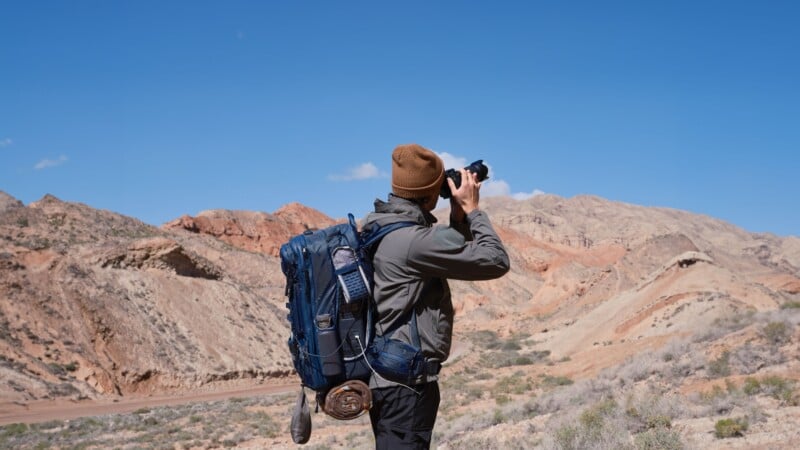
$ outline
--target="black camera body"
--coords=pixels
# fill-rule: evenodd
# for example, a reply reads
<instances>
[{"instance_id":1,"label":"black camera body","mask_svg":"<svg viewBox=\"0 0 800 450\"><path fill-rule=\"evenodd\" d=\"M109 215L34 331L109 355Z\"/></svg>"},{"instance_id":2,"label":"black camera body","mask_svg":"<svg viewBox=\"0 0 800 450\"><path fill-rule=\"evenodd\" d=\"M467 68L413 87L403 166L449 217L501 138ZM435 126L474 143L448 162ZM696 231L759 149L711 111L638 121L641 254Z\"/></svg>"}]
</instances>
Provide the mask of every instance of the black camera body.
<instances>
[{"instance_id":1,"label":"black camera body","mask_svg":"<svg viewBox=\"0 0 800 450\"><path fill-rule=\"evenodd\" d=\"M453 169L449 169L445 171L445 177L440 192L440 197L447 199L451 197L452 193L449 185L447 181L447 177L453 179L456 188L460 187L461 181L461 175L460 171ZM481 182L488 178L488 167L483 162L483 160L477 160L465 167L467 171L477 174L478 181Z\"/></svg>"}]
</instances>

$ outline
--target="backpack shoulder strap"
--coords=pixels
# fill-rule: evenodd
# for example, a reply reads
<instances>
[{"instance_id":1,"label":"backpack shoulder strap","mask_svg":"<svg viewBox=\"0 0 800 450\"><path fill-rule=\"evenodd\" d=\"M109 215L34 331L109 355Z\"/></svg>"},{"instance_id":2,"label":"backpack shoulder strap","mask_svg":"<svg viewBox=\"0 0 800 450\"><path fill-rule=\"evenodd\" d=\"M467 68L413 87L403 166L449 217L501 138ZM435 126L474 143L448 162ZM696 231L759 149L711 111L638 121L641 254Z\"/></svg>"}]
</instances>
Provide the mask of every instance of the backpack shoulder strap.
<instances>
[{"instance_id":1,"label":"backpack shoulder strap","mask_svg":"<svg viewBox=\"0 0 800 450\"><path fill-rule=\"evenodd\" d=\"M363 230L360 234L360 246L365 249L368 249L376 245L388 234L398 229L411 226L418 225L416 222L410 221L398 221L382 226L378 225L374 225L367 229ZM355 220L352 214L347 215L352 225L355 226Z\"/></svg>"},{"instance_id":2,"label":"backpack shoulder strap","mask_svg":"<svg viewBox=\"0 0 800 450\"><path fill-rule=\"evenodd\" d=\"M374 252L377 245L385 236L394 231L401 228L420 225L413 221L398 221L382 226L376 224L374 228L364 230L360 236L361 240L361 248L370 259L374 256ZM412 307L406 314L407 318L395 324L395 326L388 330L384 330L384 335L390 336L399 326L408 323L411 328L411 335L414 345L421 349L421 347L417 324L416 315ZM352 215L349 215L351 222L355 221Z\"/></svg>"}]
</instances>

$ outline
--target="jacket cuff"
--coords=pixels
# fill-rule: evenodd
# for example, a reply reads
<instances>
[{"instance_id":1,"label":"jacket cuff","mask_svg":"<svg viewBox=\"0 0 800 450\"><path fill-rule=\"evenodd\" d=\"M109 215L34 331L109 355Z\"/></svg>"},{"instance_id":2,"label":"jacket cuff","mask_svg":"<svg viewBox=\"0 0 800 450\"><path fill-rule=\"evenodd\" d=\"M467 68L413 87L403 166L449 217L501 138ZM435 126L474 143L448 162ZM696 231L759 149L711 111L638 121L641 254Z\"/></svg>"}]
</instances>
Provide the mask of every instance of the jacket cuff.
<instances>
[{"instance_id":1,"label":"jacket cuff","mask_svg":"<svg viewBox=\"0 0 800 450\"><path fill-rule=\"evenodd\" d=\"M473 220L479 216L483 215L483 211L479 209L476 208L467 215L466 215L465 219L468 224L472 222Z\"/></svg>"}]
</instances>

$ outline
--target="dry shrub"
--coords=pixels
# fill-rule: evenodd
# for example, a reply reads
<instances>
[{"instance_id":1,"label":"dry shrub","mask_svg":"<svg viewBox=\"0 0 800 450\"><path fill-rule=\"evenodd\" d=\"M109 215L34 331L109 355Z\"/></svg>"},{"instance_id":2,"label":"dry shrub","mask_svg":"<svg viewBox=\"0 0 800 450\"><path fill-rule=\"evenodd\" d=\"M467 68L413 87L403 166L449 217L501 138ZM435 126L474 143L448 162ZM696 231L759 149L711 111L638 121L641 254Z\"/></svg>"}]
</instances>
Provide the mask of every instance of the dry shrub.
<instances>
[{"instance_id":1,"label":"dry shrub","mask_svg":"<svg viewBox=\"0 0 800 450\"><path fill-rule=\"evenodd\" d=\"M731 374L730 361L730 351L724 351L719 357L713 360L709 361L707 368L707 372L710 377L715 378L726 377Z\"/></svg>"},{"instance_id":2,"label":"dry shrub","mask_svg":"<svg viewBox=\"0 0 800 450\"><path fill-rule=\"evenodd\" d=\"M729 366L735 373L742 374L752 374L764 368L784 363L786 361L786 357L783 353L768 345L753 345L748 342L734 350L729 359Z\"/></svg>"},{"instance_id":3,"label":"dry shrub","mask_svg":"<svg viewBox=\"0 0 800 450\"><path fill-rule=\"evenodd\" d=\"M637 450L682 450L686 447L681 438L680 434L675 430L664 428L655 428L636 435L634 440Z\"/></svg>"},{"instance_id":4,"label":"dry shrub","mask_svg":"<svg viewBox=\"0 0 800 450\"><path fill-rule=\"evenodd\" d=\"M491 390L492 397L500 404L507 403L512 399L508 395L521 395L533 390L533 381L521 371L518 371L510 376L504 377L497 381Z\"/></svg>"},{"instance_id":5,"label":"dry shrub","mask_svg":"<svg viewBox=\"0 0 800 450\"><path fill-rule=\"evenodd\" d=\"M761 328L761 334L767 341L770 344L778 346L788 343L791 339L792 325L789 323L781 321L777 321L773 322L769 322Z\"/></svg>"},{"instance_id":6,"label":"dry shrub","mask_svg":"<svg viewBox=\"0 0 800 450\"><path fill-rule=\"evenodd\" d=\"M583 405L594 403L602 399L613 395L616 388L610 380L602 378L586 380L549 390L536 399L535 406L535 410L537 414L546 414L555 413L561 411L570 411Z\"/></svg>"},{"instance_id":7,"label":"dry shrub","mask_svg":"<svg viewBox=\"0 0 800 450\"><path fill-rule=\"evenodd\" d=\"M641 403L624 409L614 398L606 398L583 410L578 416L570 415L555 420L547 427L552 430L544 440L544 449L595 449L599 450L612 449L681 449L685 447L678 432L671 429L672 416L649 408L657 403L651 397ZM634 403L636 399L628 399Z\"/></svg>"},{"instance_id":8,"label":"dry shrub","mask_svg":"<svg viewBox=\"0 0 800 450\"><path fill-rule=\"evenodd\" d=\"M4 435L0 426L0 448L142 448L209 447L234 446L258 436L275 437L280 431L278 422L260 409L273 404L291 403L290 397L280 396L264 396L213 402L196 403L167 407L141 408L131 413L82 418L66 421L54 421L41 424L31 424L23 432L13 436Z\"/></svg>"},{"instance_id":9,"label":"dry shrub","mask_svg":"<svg viewBox=\"0 0 800 450\"><path fill-rule=\"evenodd\" d=\"M740 437L744 436L744 432L748 430L748 422L746 418L730 418L726 419L722 419L716 422L715 427L715 437L720 438Z\"/></svg>"},{"instance_id":10,"label":"dry shrub","mask_svg":"<svg viewBox=\"0 0 800 450\"><path fill-rule=\"evenodd\" d=\"M711 327L694 336L694 343L700 343L714 341L729 334L742 329L752 324L758 320L757 315L754 310L748 310L743 313L736 313L723 317L715 319Z\"/></svg>"},{"instance_id":11,"label":"dry shrub","mask_svg":"<svg viewBox=\"0 0 800 450\"><path fill-rule=\"evenodd\" d=\"M794 381L777 376L768 376L763 378L760 383L761 391L762 392L780 401L782 405L797 406L800 402L800 400L794 390Z\"/></svg>"},{"instance_id":12,"label":"dry shrub","mask_svg":"<svg viewBox=\"0 0 800 450\"><path fill-rule=\"evenodd\" d=\"M625 412L631 422L628 427L632 432L641 432L657 428L670 428L674 420L686 416L688 412L681 398L656 392L645 392L638 394L632 394L626 399L625 406Z\"/></svg>"},{"instance_id":13,"label":"dry shrub","mask_svg":"<svg viewBox=\"0 0 800 450\"><path fill-rule=\"evenodd\" d=\"M571 414L564 418L555 420L547 426L550 431L546 434L543 444L544 449L573 450L583 449L590 450L633 449L629 433L626 429L624 421L619 413L619 407L613 399L605 399L584 410L576 417Z\"/></svg>"}]
</instances>

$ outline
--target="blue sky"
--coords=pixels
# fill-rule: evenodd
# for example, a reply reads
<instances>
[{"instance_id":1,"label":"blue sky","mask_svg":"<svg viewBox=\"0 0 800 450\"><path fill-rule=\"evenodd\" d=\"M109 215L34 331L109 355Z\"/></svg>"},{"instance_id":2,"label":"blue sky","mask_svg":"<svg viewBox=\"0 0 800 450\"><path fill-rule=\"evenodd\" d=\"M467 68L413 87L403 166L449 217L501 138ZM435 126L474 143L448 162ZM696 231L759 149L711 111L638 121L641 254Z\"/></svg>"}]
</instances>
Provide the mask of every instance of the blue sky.
<instances>
[{"instance_id":1,"label":"blue sky","mask_svg":"<svg viewBox=\"0 0 800 450\"><path fill-rule=\"evenodd\" d=\"M665 206L718 217L751 231L800 236L800 56L800 3L789 1L380 2L318 1L187 2L171 1L4 1L0 2L0 189L28 204L47 193L159 224L179 216L216 208L272 211L289 202L301 202L334 217L367 213L376 197L384 198L389 189L390 153L398 143L417 142L447 156L451 165L483 158L492 168L492 180L483 193L529 195L541 191L567 197L584 193L647 206Z\"/></svg>"}]
</instances>

